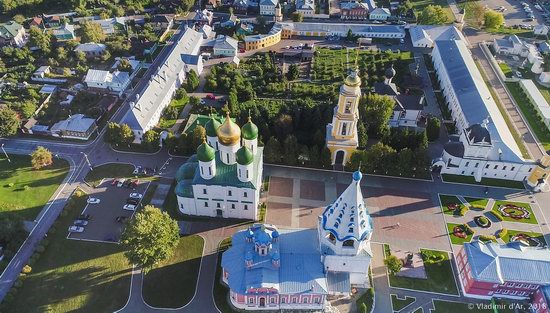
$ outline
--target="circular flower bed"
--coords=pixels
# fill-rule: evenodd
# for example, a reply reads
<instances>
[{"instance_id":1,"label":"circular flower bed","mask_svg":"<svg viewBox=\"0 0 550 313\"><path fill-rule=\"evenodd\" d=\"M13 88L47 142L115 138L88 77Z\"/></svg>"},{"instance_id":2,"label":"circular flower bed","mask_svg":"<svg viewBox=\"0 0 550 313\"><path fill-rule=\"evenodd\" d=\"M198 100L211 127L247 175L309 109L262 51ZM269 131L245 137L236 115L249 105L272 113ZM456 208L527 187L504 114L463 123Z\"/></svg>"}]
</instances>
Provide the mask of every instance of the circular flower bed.
<instances>
[{"instance_id":1,"label":"circular flower bed","mask_svg":"<svg viewBox=\"0 0 550 313\"><path fill-rule=\"evenodd\" d=\"M459 205L455 203L450 203L452 204L448 204L447 207L448 211L454 211L458 209L459 207Z\"/></svg>"},{"instance_id":2,"label":"circular flower bed","mask_svg":"<svg viewBox=\"0 0 550 313\"><path fill-rule=\"evenodd\" d=\"M524 243L530 246L541 247L543 244L538 238L532 237L526 234L522 233L518 233L510 238L510 241L515 242L515 241L519 241Z\"/></svg>"},{"instance_id":3,"label":"circular flower bed","mask_svg":"<svg viewBox=\"0 0 550 313\"><path fill-rule=\"evenodd\" d=\"M502 205L497 209L500 211L501 215L505 217L509 217L515 219L528 219L530 216L530 212L525 208L521 207L511 204L504 204L506 205Z\"/></svg>"},{"instance_id":4,"label":"circular flower bed","mask_svg":"<svg viewBox=\"0 0 550 313\"><path fill-rule=\"evenodd\" d=\"M492 224L490 220L484 216L475 216L474 219L475 224L482 228L489 228L491 225Z\"/></svg>"},{"instance_id":5,"label":"circular flower bed","mask_svg":"<svg viewBox=\"0 0 550 313\"><path fill-rule=\"evenodd\" d=\"M459 238L465 239L467 236L466 232L465 231L462 226L455 226L453 229L453 235Z\"/></svg>"}]
</instances>

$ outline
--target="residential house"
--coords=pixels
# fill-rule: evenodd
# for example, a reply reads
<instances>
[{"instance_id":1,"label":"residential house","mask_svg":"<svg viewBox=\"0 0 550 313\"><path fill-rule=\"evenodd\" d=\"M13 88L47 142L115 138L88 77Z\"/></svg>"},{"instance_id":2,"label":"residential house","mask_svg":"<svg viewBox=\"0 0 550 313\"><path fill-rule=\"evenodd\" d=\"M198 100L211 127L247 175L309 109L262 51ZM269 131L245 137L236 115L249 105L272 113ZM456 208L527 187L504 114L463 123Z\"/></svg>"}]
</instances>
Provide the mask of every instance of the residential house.
<instances>
[{"instance_id":1,"label":"residential house","mask_svg":"<svg viewBox=\"0 0 550 313\"><path fill-rule=\"evenodd\" d=\"M217 38L213 48L214 54L214 55L225 56L235 56L237 55L238 45L238 41L235 39L231 37L227 36L221 36Z\"/></svg>"},{"instance_id":2,"label":"residential house","mask_svg":"<svg viewBox=\"0 0 550 313\"><path fill-rule=\"evenodd\" d=\"M387 19L391 17L391 13L389 9L380 7L377 7L369 13L369 18L370 20L379 21L384 21L389 20Z\"/></svg>"},{"instance_id":3,"label":"residential house","mask_svg":"<svg viewBox=\"0 0 550 313\"><path fill-rule=\"evenodd\" d=\"M31 77L34 78L39 79L46 78L49 73L50 75L51 69L51 67L47 65L43 66L41 66L33 73Z\"/></svg>"},{"instance_id":4,"label":"residential house","mask_svg":"<svg viewBox=\"0 0 550 313\"><path fill-rule=\"evenodd\" d=\"M82 114L75 114L66 119L61 121L54 124L50 129L51 135L57 137L75 139L84 140L88 140L93 133L97 128L95 119L86 117Z\"/></svg>"},{"instance_id":5,"label":"residential house","mask_svg":"<svg viewBox=\"0 0 550 313\"><path fill-rule=\"evenodd\" d=\"M153 29L163 31L167 29L172 28L174 21L174 20L173 16L165 14L158 14L152 17L151 23L153 24Z\"/></svg>"},{"instance_id":6,"label":"residential house","mask_svg":"<svg viewBox=\"0 0 550 313\"><path fill-rule=\"evenodd\" d=\"M58 15L47 15L43 14L42 16L42 20L45 27L46 28L56 28L61 26L62 24L62 20L60 16Z\"/></svg>"},{"instance_id":7,"label":"residential house","mask_svg":"<svg viewBox=\"0 0 550 313\"><path fill-rule=\"evenodd\" d=\"M92 23L99 24L106 35L109 35L120 32L126 32L127 30L126 19L125 17L114 17L116 18L111 18L100 20L91 20L90 22Z\"/></svg>"},{"instance_id":8,"label":"residential house","mask_svg":"<svg viewBox=\"0 0 550 313\"><path fill-rule=\"evenodd\" d=\"M205 5L206 9L212 10L213 9L219 6L220 2L219 0L207 0Z\"/></svg>"},{"instance_id":9,"label":"residential house","mask_svg":"<svg viewBox=\"0 0 550 313\"><path fill-rule=\"evenodd\" d=\"M248 7L249 7L248 0L235 0L232 5L233 9L234 9L235 13L239 13L244 14L242 13L247 13Z\"/></svg>"},{"instance_id":10,"label":"residential house","mask_svg":"<svg viewBox=\"0 0 550 313\"><path fill-rule=\"evenodd\" d=\"M550 250L541 244L536 248L521 240L517 240L506 244L500 244L492 242L486 243L479 241L465 243L456 257L460 286L465 296L479 299L506 298L514 300L526 299L536 303L541 301L541 294L536 295L537 291L545 292L550 284ZM547 310L538 312L549 312Z\"/></svg>"},{"instance_id":11,"label":"residential house","mask_svg":"<svg viewBox=\"0 0 550 313\"><path fill-rule=\"evenodd\" d=\"M527 57L529 53L529 45L525 43L516 35L511 35L502 39L493 39L493 47L496 53L500 54L509 55L515 55L523 57Z\"/></svg>"},{"instance_id":12,"label":"residential house","mask_svg":"<svg viewBox=\"0 0 550 313\"><path fill-rule=\"evenodd\" d=\"M306 17L315 15L315 4L313 0L297 0L296 3L296 12L302 13L301 14Z\"/></svg>"},{"instance_id":13,"label":"residential house","mask_svg":"<svg viewBox=\"0 0 550 313\"><path fill-rule=\"evenodd\" d=\"M16 22L14 21L10 21L5 23L0 23L0 47L10 45L16 47L22 47L25 45L28 38L24 27Z\"/></svg>"},{"instance_id":14,"label":"residential house","mask_svg":"<svg viewBox=\"0 0 550 313\"><path fill-rule=\"evenodd\" d=\"M72 40L76 39L74 25L70 24L65 24L59 28L51 30L53 36L59 41L63 41Z\"/></svg>"},{"instance_id":15,"label":"residential house","mask_svg":"<svg viewBox=\"0 0 550 313\"><path fill-rule=\"evenodd\" d=\"M550 44L547 44L549 43L545 41L538 44L538 48L539 52L543 55L548 54L550 53Z\"/></svg>"},{"instance_id":16,"label":"residential house","mask_svg":"<svg viewBox=\"0 0 550 313\"><path fill-rule=\"evenodd\" d=\"M550 130L550 106L544 97L535 83L530 79L520 79L519 85L523 91L527 99L531 102L531 106L537 111L539 118L545 125L548 130ZM541 73L541 77L543 76Z\"/></svg>"},{"instance_id":17,"label":"residential house","mask_svg":"<svg viewBox=\"0 0 550 313\"><path fill-rule=\"evenodd\" d=\"M535 25L533 29L533 31L534 35L538 35L545 36L548 34L550 27L546 25Z\"/></svg>"},{"instance_id":18,"label":"residential house","mask_svg":"<svg viewBox=\"0 0 550 313\"><path fill-rule=\"evenodd\" d=\"M212 12L205 9L203 10L197 10L192 20L193 23L199 24L201 25L206 24L211 25L213 20L213 14Z\"/></svg>"},{"instance_id":19,"label":"residential house","mask_svg":"<svg viewBox=\"0 0 550 313\"><path fill-rule=\"evenodd\" d=\"M44 29L45 27L44 22L42 16L34 16L29 23L29 27L35 26L36 27Z\"/></svg>"},{"instance_id":20,"label":"residential house","mask_svg":"<svg viewBox=\"0 0 550 313\"><path fill-rule=\"evenodd\" d=\"M376 7L374 0L367 0L363 2L359 1L351 0L353 1L342 2L340 3L341 19L354 20L364 20L369 19L369 13L375 9Z\"/></svg>"},{"instance_id":21,"label":"residential house","mask_svg":"<svg viewBox=\"0 0 550 313\"><path fill-rule=\"evenodd\" d=\"M412 95L406 93L402 94L397 90L397 86L392 81L393 77L395 77L396 72L392 64L392 67L387 69L385 73L385 80L382 82L375 82L374 88L375 93L392 97L395 102L393 113L388 123L390 127L418 127L418 124L422 117L423 103L424 100L422 96Z\"/></svg>"},{"instance_id":22,"label":"residential house","mask_svg":"<svg viewBox=\"0 0 550 313\"><path fill-rule=\"evenodd\" d=\"M406 34L403 26L397 25L382 25L354 24L342 23L338 24L334 23L298 23L284 22L275 24L282 28L281 38L286 39L292 38L294 36L310 36L317 37L336 36L345 37L350 29L354 35L362 37L373 38L388 38L399 39L404 38Z\"/></svg>"},{"instance_id":23,"label":"residential house","mask_svg":"<svg viewBox=\"0 0 550 313\"><path fill-rule=\"evenodd\" d=\"M281 39L282 29L280 23L275 23L271 30L266 34L261 34L246 36L245 39L245 50L249 51L250 50L254 50L268 47L278 43Z\"/></svg>"},{"instance_id":24,"label":"residential house","mask_svg":"<svg viewBox=\"0 0 550 313\"><path fill-rule=\"evenodd\" d=\"M220 23L220 26L226 28L231 28L235 27L239 20L237 16L232 14L227 20Z\"/></svg>"},{"instance_id":25,"label":"residential house","mask_svg":"<svg viewBox=\"0 0 550 313\"><path fill-rule=\"evenodd\" d=\"M104 53L106 50L106 46L105 44L90 42L91 43L86 43L77 45L74 50L76 52L80 51L84 53L87 58L92 58L101 57Z\"/></svg>"},{"instance_id":26,"label":"residential house","mask_svg":"<svg viewBox=\"0 0 550 313\"><path fill-rule=\"evenodd\" d=\"M141 68L143 64L140 60L138 60L133 56L127 58L123 57L117 57L116 56L115 61L111 67L111 71L117 69L122 59L127 60L130 65L131 68L130 73L134 74L133 73Z\"/></svg>"},{"instance_id":27,"label":"residential house","mask_svg":"<svg viewBox=\"0 0 550 313\"><path fill-rule=\"evenodd\" d=\"M278 3L278 0L261 0L260 3L260 15L273 16L275 15L275 8Z\"/></svg>"},{"instance_id":28,"label":"residential house","mask_svg":"<svg viewBox=\"0 0 550 313\"><path fill-rule=\"evenodd\" d=\"M128 72L123 72L116 70L112 73L108 71L92 69L89 69L86 76L84 81L89 89L112 92L121 95L130 83L129 74Z\"/></svg>"},{"instance_id":29,"label":"residential house","mask_svg":"<svg viewBox=\"0 0 550 313\"><path fill-rule=\"evenodd\" d=\"M240 35L244 35L246 36L252 34L254 30L254 24L250 23L242 22L239 25L239 26L236 31L237 34Z\"/></svg>"}]
</instances>

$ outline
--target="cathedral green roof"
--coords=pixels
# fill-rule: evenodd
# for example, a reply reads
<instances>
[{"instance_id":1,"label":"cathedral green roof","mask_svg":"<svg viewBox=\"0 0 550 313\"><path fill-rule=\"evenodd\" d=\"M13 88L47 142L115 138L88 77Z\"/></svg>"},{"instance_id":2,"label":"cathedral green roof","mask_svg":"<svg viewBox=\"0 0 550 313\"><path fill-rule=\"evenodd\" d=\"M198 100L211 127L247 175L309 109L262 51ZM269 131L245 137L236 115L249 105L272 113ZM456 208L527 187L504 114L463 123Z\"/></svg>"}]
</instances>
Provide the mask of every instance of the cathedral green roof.
<instances>
[{"instance_id":1,"label":"cathedral green roof","mask_svg":"<svg viewBox=\"0 0 550 313\"><path fill-rule=\"evenodd\" d=\"M197 163L195 162L187 162L182 165L177 171L175 177L177 182L179 182L185 179L192 179L194 176L196 168Z\"/></svg>"},{"instance_id":2,"label":"cathedral green roof","mask_svg":"<svg viewBox=\"0 0 550 313\"><path fill-rule=\"evenodd\" d=\"M181 181L176 185L175 190L176 195L181 196L179 197L193 198L193 192L191 180L187 179ZM197 166L196 163L193 163L194 166Z\"/></svg>"},{"instance_id":3,"label":"cathedral green roof","mask_svg":"<svg viewBox=\"0 0 550 313\"><path fill-rule=\"evenodd\" d=\"M205 162L209 162L213 160L214 160L216 154L215 149L210 146L209 144L204 141L197 149L197 156L199 160L200 161Z\"/></svg>"},{"instance_id":4,"label":"cathedral green roof","mask_svg":"<svg viewBox=\"0 0 550 313\"><path fill-rule=\"evenodd\" d=\"M252 140L257 138L258 136L258 127L252 122L250 118L246 124L245 123L241 129L242 135L244 139L248 140Z\"/></svg>"},{"instance_id":5,"label":"cathedral green roof","mask_svg":"<svg viewBox=\"0 0 550 313\"><path fill-rule=\"evenodd\" d=\"M236 160L238 164L243 165L247 165L253 162L254 160L254 156L252 152L248 147L244 146L243 146L237 151L236 156Z\"/></svg>"},{"instance_id":6,"label":"cathedral green roof","mask_svg":"<svg viewBox=\"0 0 550 313\"><path fill-rule=\"evenodd\" d=\"M206 124L205 127L206 131L206 135L209 137L216 137L217 135L217 130L221 124L217 119L212 117Z\"/></svg>"}]
</instances>

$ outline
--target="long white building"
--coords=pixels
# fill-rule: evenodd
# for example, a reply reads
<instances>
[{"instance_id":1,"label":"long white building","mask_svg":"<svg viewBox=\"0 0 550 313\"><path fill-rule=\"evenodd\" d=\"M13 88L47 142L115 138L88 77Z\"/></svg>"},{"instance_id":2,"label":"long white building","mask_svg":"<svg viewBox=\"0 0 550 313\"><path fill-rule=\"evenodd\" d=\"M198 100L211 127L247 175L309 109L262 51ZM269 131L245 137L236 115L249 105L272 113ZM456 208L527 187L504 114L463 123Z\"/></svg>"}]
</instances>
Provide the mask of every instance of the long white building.
<instances>
[{"instance_id":1,"label":"long white building","mask_svg":"<svg viewBox=\"0 0 550 313\"><path fill-rule=\"evenodd\" d=\"M457 127L457 135L450 136L450 141L445 145L442 157L436 160L433 164L441 167L441 173L473 176L478 183L483 178L491 178L521 181L527 180L537 165L534 161L524 159L519 148L512 135L477 67L465 42L461 40L441 40L435 41L432 57L437 75L442 91Z\"/></svg>"},{"instance_id":2,"label":"long white building","mask_svg":"<svg viewBox=\"0 0 550 313\"><path fill-rule=\"evenodd\" d=\"M162 112L169 104L175 92L185 80L186 72L196 67L186 64L184 60L202 58L199 54L203 38L202 33L198 32L191 28L187 28L182 36L176 43L172 45L171 50L152 75L149 80L143 88L132 95L129 103L131 108L124 117L121 123L128 124L134 133L135 137L134 142L139 143L142 141L143 134L157 125L161 116ZM200 60L199 64L202 64L202 60Z\"/></svg>"}]
</instances>

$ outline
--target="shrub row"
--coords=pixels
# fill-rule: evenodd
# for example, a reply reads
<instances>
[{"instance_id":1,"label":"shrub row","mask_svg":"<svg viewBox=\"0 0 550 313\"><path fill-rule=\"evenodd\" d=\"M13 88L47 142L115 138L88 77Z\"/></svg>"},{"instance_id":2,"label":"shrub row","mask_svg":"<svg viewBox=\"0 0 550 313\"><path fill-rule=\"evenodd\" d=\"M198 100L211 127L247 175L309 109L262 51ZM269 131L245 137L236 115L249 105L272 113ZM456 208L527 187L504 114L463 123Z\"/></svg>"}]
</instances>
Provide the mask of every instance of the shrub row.
<instances>
[{"instance_id":1,"label":"shrub row","mask_svg":"<svg viewBox=\"0 0 550 313\"><path fill-rule=\"evenodd\" d=\"M499 212L493 211L490 212L495 216L495 219L496 217L499 221L503 221L504 220L502 216Z\"/></svg>"},{"instance_id":2,"label":"shrub row","mask_svg":"<svg viewBox=\"0 0 550 313\"><path fill-rule=\"evenodd\" d=\"M495 241L496 239L497 238L493 235L480 235L479 238L479 240L486 242L489 241Z\"/></svg>"},{"instance_id":3,"label":"shrub row","mask_svg":"<svg viewBox=\"0 0 550 313\"><path fill-rule=\"evenodd\" d=\"M462 226L464 230L467 235L472 235L476 232L467 224L466 223L462 224Z\"/></svg>"},{"instance_id":4,"label":"shrub row","mask_svg":"<svg viewBox=\"0 0 550 313\"><path fill-rule=\"evenodd\" d=\"M507 228L503 228L498 232L497 237L498 238L504 238L507 234L508 231Z\"/></svg>"}]
</instances>

